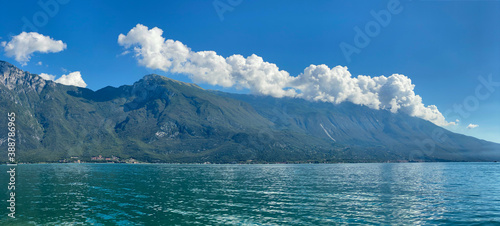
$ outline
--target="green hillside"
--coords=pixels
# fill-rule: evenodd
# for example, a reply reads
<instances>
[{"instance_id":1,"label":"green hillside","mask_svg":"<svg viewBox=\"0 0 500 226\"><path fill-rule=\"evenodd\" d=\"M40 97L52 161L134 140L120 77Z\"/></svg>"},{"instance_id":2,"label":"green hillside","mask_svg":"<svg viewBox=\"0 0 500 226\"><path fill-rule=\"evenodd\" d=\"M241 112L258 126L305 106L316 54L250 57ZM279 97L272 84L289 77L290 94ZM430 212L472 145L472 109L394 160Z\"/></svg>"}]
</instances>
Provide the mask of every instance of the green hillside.
<instances>
[{"instance_id":1,"label":"green hillside","mask_svg":"<svg viewBox=\"0 0 500 226\"><path fill-rule=\"evenodd\" d=\"M500 145L449 132L429 122L402 114L394 114L351 104L314 103L298 99L280 99L259 96L231 94L206 90L195 85L181 82L157 75L149 75L130 86L108 87L95 91L71 86L67 86L44 80L37 75L23 71L6 62L0 62L0 116L1 125L7 125L7 112L16 112L17 146L17 160L23 162L93 161L92 158L100 155L108 158L114 156L121 160L130 159L146 162L160 162L183 163L189 162L238 163L291 162L368 162L422 160L427 161L491 161L499 158ZM437 130L444 132L446 139L435 142L435 148L417 153L421 145L416 141L430 139ZM0 130L0 160L6 163L7 151L6 140L7 126Z\"/></svg>"}]
</instances>

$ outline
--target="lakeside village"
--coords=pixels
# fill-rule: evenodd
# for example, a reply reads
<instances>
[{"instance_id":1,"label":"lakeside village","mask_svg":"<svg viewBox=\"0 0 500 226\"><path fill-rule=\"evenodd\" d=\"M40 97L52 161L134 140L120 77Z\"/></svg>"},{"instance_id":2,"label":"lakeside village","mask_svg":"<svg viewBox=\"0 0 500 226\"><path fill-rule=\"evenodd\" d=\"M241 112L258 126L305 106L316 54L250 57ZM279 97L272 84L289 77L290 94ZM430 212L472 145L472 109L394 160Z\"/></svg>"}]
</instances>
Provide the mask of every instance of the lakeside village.
<instances>
[{"instance_id":1,"label":"lakeside village","mask_svg":"<svg viewBox=\"0 0 500 226\"><path fill-rule=\"evenodd\" d=\"M59 163L120 163L135 164L142 163L132 158L126 159L121 159L115 156L108 157L104 157L101 155L98 156L92 156L90 161L85 161L83 160L79 157L71 157L67 159L63 159L59 160Z\"/></svg>"}]
</instances>

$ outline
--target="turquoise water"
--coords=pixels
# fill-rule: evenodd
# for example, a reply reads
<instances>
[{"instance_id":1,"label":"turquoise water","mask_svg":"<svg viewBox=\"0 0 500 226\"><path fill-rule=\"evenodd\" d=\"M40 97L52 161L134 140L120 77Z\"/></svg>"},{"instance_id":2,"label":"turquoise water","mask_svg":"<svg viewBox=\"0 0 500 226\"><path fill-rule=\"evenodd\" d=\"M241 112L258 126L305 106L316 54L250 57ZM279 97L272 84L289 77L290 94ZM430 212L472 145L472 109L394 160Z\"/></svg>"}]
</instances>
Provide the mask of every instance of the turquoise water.
<instances>
[{"instance_id":1,"label":"turquoise water","mask_svg":"<svg viewBox=\"0 0 500 226\"><path fill-rule=\"evenodd\" d=\"M164 165L160 164L144 165L109 164L51 164L21 165L17 166L16 220L7 217L7 202L2 202L0 225L58 225L63 224L126 225L227 224L242 225L325 225L351 223L372 224L462 224L480 223L500 224L500 163L412 163L408 164L338 164L316 165ZM1 176L2 200L7 200L7 166L1 165Z\"/></svg>"}]
</instances>

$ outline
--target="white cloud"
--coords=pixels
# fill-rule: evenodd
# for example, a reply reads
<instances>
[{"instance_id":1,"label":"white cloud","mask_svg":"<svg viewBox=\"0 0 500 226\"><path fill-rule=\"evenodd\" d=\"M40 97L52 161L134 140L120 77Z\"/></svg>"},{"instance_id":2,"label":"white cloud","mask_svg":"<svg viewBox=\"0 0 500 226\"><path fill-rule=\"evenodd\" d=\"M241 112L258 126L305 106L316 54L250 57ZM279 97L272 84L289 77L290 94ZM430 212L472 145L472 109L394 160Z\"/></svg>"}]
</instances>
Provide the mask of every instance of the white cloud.
<instances>
[{"instance_id":1,"label":"white cloud","mask_svg":"<svg viewBox=\"0 0 500 226\"><path fill-rule=\"evenodd\" d=\"M384 109L389 110L394 113L401 112L430 121L441 126L452 125L456 122L447 122L445 118L439 111L435 105L425 106L422 102L422 98L414 93L414 85L409 77L399 74L394 74L388 77L383 76L373 77L360 75L356 77L352 76L346 67L337 66L331 69L325 65L310 65L290 84L301 92L295 96L310 100L337 103L348 101L356 104L368 106L373 109Z\"/></svg>"},{"instance_id":2,"label":"white cloud","mask_svg":"<svg viewBox=\"0 0 500 226\"><path fill-rule=\"evenodd\" d=\"M82 78L81 73L78 71L74 72L72 72L67 75L63 75L59 78L56 80L55 78L56 76L44 73L41 73L39 76L46 80L50 80L65 85L75 86L85 88L87 85Z\"/></svg>"},{"instance_id":3,"label":"white cloud","mask_svg":"<svg viewBox=\"0 0 500 226\"><path fill-rule=\"evenodd\" d=\"M85 88L87 85L82 78L81 73L78 71L74 72L72 72L67 75L63 75L58 79L54 81L56 82L64 85L68 85L75 86Z\"/></svg>"},{"instance_id":4,"label":"white cloud","mask_svg":"<svg viewBox=\"0 0 500 226\"><path fill-rule=\"evenodd\" d=\"M440 126L453 125L457 123L448 122L434 105L425 106L420 96L415 94L414 90L415 86L408 77L400 74L394 74L388 77L383 76L373 77L360 75L356 77L352 76L346 67L337 66L331 69L325 65L310 65L298 77L290 76L288 72L279 69L277 65L265 61L260 57L254 54L245 58L240 55L233 55L225 58L212 51L203 51L195 52L179 41L163 38L163 30L157 27L150 29L144 25L138 24L125 35L121 33L118 38L119 45L124 46L127 50L132 49L140 65L153 69L157 69L168 72L187 74L195 83L204 83L226 87L245 88L256 94L269 95L275 97L297 97L309 100L339 103L346 101L376 109L387 109L394 113L401 112L430 121Z\"/></svg>"},{"instance_id":5,"label":"white cloud","mask_svg":"<svg viewBox=\"0 0 500 226\"><path fill-rule=\"evenodd\" d=\"M14 57L16 61L17 61L23 65L26 65L29 61L34 52L49 53L54 53L62 51L68 46L60 40L55 40L48 36L43 35L35 32L25 33L27 32L23 32L18 35L13 37L9 42L1 42L3 48L4 46L5 55L9 57Z\"/></svg>"},{"instance_id":6,"label":"white cloud","mask_svg":"<svg viewBox=\"0 0 500 226\"><path fill-rule=\"evenodd\" d=\"M43 64L40 60L37 64L37 65L42 66Z\"/></svg>"},{"instance_id":7,"label":"white cloud","mask_svg":"<svg viewBox=\"0 0 500 226\"><path fill-rule=\"evenodd\" d=\"M214 51L206 51L194 52L181 42L168 39L162 37L163 31L157 27L150 29L139 24L127 33L127 35L119 34L118 43L128 49L133 47L133 50L140 64L149 68L186 74L195 82L228 87L247 88L256 93L271 95L276 97L291 96L295 95L295 90L283 90L284 86L294 77L289 76L288 72L280 70L275 64L264 62L262 58L256 55L252 55L246 58L240 55L236 55L226 58L216 54Z\"/></svg>"},{"instance_id":8,"label":"white cloud","mask_svg":"<svg viewBox=\"0 0 500 226\"><path fill-rule=\"evenodd\" d=\"M41 73L39 76L46 80L50 80L54 81L55 80L55 76L53 75L48 74L44 73Z\"/></svg>"},{"instance_id":9,"label":"white cloud","mask_svg":"<svg viewBox=\"0 0 500 226\"><path fill-rule=\"evenodd\" d=\"M475 124L470 124L465 128L469 129L473 129L479 127L479 125Z\"/></svg>"}]
</instances>

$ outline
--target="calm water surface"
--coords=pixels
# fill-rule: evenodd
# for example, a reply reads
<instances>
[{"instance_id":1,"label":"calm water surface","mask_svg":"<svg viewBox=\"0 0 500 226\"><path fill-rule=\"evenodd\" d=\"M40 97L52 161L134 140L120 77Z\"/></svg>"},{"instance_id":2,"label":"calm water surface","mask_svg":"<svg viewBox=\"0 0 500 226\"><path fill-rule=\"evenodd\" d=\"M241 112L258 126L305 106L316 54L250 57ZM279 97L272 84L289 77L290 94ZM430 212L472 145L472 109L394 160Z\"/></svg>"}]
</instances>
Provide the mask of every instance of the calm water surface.
<instances>
[{"instance_id":1,"label":"calm water surface","mask_svg":"<svg viewBox=\"0 0 500 226\"><path fill-rule=\"evenodd\" d=\"M103 225L208 225L219 224L252 225L324 225L357 223L368 224L500 224L500 163L416 163L412 164L338 164L316 165L161 165L89 164L53 164L19 165L17 169L17 204L15 221L7 217L7 202L2 202L0 225L37 225L86 224ZM1 165L1 200L7 200L7 166Z\"/></svg>"}]
</instances>

